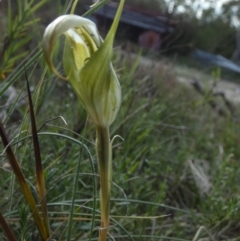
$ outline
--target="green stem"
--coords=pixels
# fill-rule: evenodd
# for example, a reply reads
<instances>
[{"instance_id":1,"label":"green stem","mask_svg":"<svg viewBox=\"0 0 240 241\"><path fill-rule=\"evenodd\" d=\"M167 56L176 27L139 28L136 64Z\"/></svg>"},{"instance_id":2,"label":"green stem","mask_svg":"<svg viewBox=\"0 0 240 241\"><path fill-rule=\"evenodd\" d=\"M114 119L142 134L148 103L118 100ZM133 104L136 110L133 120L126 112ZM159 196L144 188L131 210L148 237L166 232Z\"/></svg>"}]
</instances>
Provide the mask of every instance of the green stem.
<instances>
[{"instance_id":1,"label":"green stem","mask_svg":"<svg viewBox=\"0 0 240 241\"><path fill-rule=\"evenodd\" d=\"M100 178L100 193L101 215L101 229L98 241L106 241L109 224L110 201L111 184L112 178L112 155L109 131L109 128L103 127L97 127L97 139L96 143L97 153L98 162Z\"/></svg>"}]
</instances>

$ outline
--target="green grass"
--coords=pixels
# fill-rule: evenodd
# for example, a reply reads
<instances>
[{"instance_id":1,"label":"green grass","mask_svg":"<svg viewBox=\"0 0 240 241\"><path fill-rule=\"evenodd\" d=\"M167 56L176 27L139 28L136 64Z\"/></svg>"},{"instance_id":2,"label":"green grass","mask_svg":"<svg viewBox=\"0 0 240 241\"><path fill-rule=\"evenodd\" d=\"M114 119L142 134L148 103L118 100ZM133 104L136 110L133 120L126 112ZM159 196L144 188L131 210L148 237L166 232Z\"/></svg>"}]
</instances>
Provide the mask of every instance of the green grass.
<instances>
[{"instance_id":1,"label":"green grass","mask_svg":"<svg viewBox=\"0 0 240 241\"><path fill-rule=\"evenodd\" d=\"M119 115L111 128L112 136L116 136L113 143L113 183L111 210L112 219L110 233L116 240L165 240L199 240L204 237L213 240L239 240L239 211L240 205L239 170L240 150L238 146L240 140L240 132L239 123L234 121L229 117L223 118L210 108L207 102L191 88L185 87L176 82L172 69L161 68L153 70L143 66L137 66L136 61L129 61L125 58L116 58L114 65L118 71L123 91L123 102ZM73 222L71 229L71 239L76 240L87 240L90 233L93 213L96 215L92 236L97 239L99 223L98 181L95 151L95 132L93 126L87 119L85 112L67 83L57 80L49 72L44 76L42 84L35 89L34 94L37 128L43 127L38 133L46 183L49 214L53 239L64 240L66 236L78 163L80 162L80 172L77 178ZM40 240L23 197L10 169L4 152L1 147L0 164L1 168L0 201L0 208L17 237L23 236L28 240ZM17 125L11 126L11 117L5 128L13 142L13 148L33 193L37 198L35 178L33 145L28 135L30 122L28 112ZM36 78L40 81L39 68L43 74L43 64L39 64L36 68L27 71L31 85L36 87ZM88 153L79 142L86 144L93 157L94 171ZM16 77L15 87L23 86L24 77ZM97 189L93 189L93 177L96 177ZM94 192L97 196L96 207L93 202ZM6 239L0 228L0 240ZM60 115L67 123L67 126L61 118L54 119Z\"/></svg>"}]
</instances>

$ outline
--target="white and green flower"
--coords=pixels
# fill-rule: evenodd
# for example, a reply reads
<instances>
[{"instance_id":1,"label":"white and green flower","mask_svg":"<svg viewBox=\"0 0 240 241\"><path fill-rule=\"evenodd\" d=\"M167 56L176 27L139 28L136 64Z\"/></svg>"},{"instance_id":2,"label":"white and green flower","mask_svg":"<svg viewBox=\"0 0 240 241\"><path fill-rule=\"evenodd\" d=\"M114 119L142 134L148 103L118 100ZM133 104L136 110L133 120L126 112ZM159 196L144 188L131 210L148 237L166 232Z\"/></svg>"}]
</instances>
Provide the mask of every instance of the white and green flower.
<instances>
[{"instance_id":1,"label":"white and green flower","mask_svg":"<svg viewBox=\"0 0 240 241\"><path fill-rule=\"evenodd\" d=\"M118 79L111 63L113 43L117 27L120 17L124 1L121 1L120 5L112 26L104 42L99 34L95 24L90 20L73 14L60 16L56 19L46 28L43 39L43 51L48 65L55 75L62 79L68 80L79 98L87 111L90 118L96 126L109 127L115 119L121 104L121 88ZM66 36L63 57L63 64L65 72L65 76L62 76L56 69L53 64L52 59L53 51L57 41L62 34Z\"/></svg>"}]
</instances>

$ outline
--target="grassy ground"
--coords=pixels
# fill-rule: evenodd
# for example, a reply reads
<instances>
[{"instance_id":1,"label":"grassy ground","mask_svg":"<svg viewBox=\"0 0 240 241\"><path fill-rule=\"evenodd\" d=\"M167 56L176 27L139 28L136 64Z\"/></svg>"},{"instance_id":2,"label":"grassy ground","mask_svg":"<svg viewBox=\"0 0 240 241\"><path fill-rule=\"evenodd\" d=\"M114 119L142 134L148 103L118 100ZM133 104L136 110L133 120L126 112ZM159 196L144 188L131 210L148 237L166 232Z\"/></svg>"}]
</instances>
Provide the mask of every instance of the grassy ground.
<instances>
[{"instance_id":1,"label":"grassy ground","mask_svg":"<svg viewBox=\"0 0 240 241\"><path fill-rule=\"evenodd\" d=\"M240 151L238 147L240 140L239 122L233 120L230 114L223 117L208 104L212 97L199 95L194 89L178 83L176 73L173 71L176 63L167 68L159 66L153 70L148 66L138 65L138 60L115 54L114 65L119 74L123 92L123 103L119 114L111 129L111 137L115 136L113 144L113 183L111 213L112 218L110 232L113 240L194 240L228 240L235 241L240 240L239 225L240 194L239 181L240 168L239 170ZM44 77L41 86L37 86L34 97L36 110L37 127L41 127L39 138L47 191L47 198L53 238L57 240L65 240L76 172L77 163L80 163L80 172L76 183L77 189L75 196L74 219L71 234L73 240L88 240L93 212L96 216L93 234L94 239L98 236L99 218L99 203L94 207L93 196L98 194L98 179L96 189L92 188L94 183L93 176L97 176L97 169L95 153L95 134L93 126L87 119L86 113L78 102L70 86L56 79L48 73ZM0 192L0 210L5 216L16 234L28 240L39 240L28 209L3 152L0 158L0 173L1 177ZM6 130L11 138L18 136L14 141L14 150L32 191L36 196L33 146L30 139L25 139L30 124L28 113L13 127L10 120L5 126ZM35 88L40 78L35 75L44 66L40 64L36 69L32 69L34 78L28 71L30 83ZM18 89L24 85L24 76L16 80L15 85ZM93 158L92 164L88 154L79 141L88 146ZM0 240L6 239L0 229ZM18 112L25 114L23 106ZM66 126L63 119L67 122Z\"/></svg>"}]
</instances>

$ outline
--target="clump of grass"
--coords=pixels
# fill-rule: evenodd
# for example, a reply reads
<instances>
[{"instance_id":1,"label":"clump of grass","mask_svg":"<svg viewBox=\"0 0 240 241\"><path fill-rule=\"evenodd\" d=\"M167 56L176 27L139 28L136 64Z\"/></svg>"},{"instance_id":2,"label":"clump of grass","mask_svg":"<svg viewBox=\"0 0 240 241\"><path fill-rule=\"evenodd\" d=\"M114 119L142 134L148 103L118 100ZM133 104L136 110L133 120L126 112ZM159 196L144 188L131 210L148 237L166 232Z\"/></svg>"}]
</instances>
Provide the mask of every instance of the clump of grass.
<instances>
[{"instance_id":1,"label":"clump of grass","mask_svg":"<svg viewBox=\"0 0 240 241\"><path fill-rule=\"evenodd\" d=\"M0 53L0 69L1 67L0 76L0 80L4 80L13 71L17 64L21 62L30 52L25 48L29 45L30 40L33 38L34 34L33 28L36 27L40 19L34 17L35 12L50 0L42 0L37 2L33 0L31 1L24 1L16 0L15 3L17 5L13 5L11 1L8 1L7 16L3 17L4 22L6 17L8 22L7 31L4 33L3 31L2 35L5 36L2 43L0 45L1 46Z\"/></svg>"}]
</instances>

